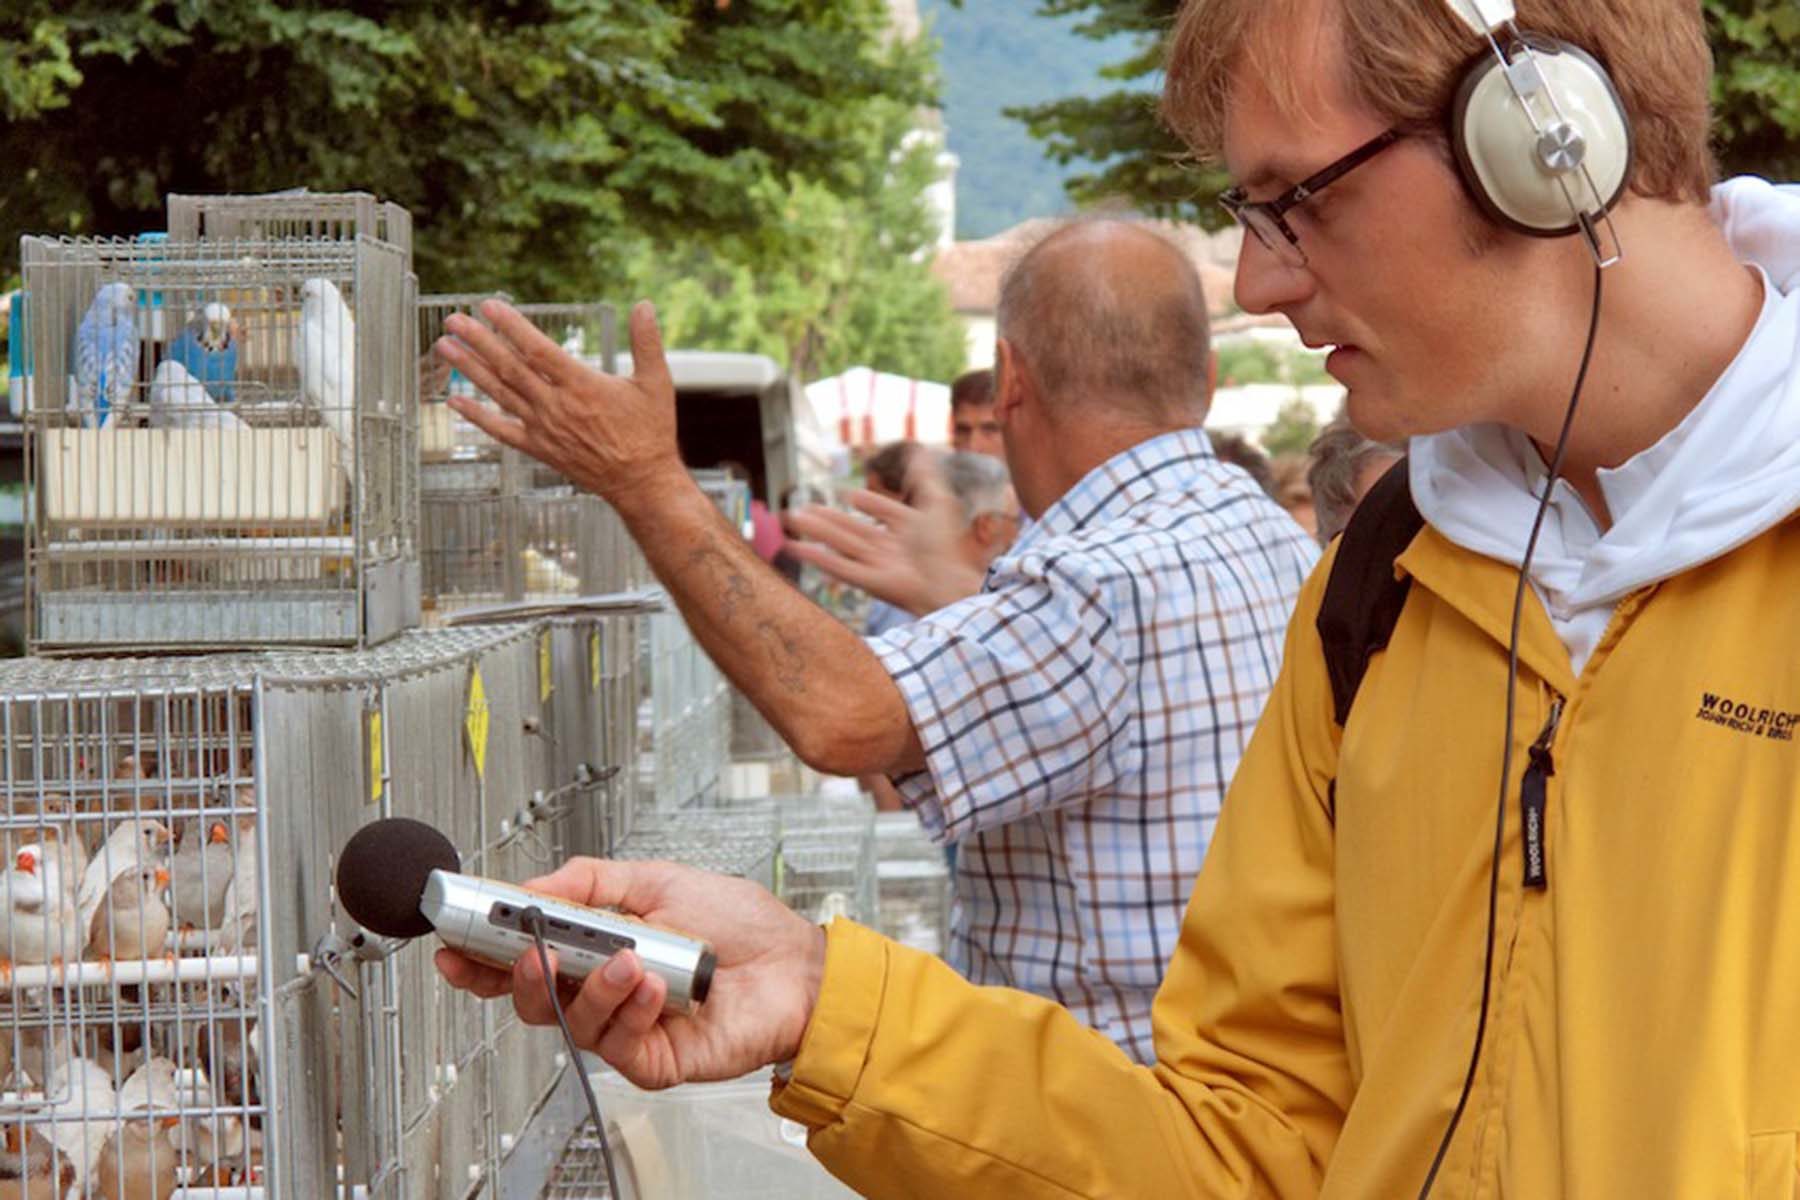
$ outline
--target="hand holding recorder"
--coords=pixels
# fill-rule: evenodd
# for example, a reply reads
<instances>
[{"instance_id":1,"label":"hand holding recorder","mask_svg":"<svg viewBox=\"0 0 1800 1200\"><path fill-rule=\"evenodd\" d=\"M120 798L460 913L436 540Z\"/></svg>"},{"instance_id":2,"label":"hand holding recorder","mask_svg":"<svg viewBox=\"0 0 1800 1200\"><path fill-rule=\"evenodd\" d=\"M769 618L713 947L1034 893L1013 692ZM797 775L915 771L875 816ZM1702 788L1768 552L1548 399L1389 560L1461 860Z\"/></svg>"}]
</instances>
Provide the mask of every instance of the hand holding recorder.
<instances>
[{"instance_id":1,"label":"hand holding recorder","mask_svg":"<svg viewBox=\"0 0 1800 1200\"><path fill-rule=\"evenodd\" d=\"M825 951L824 931L793 912L759 885L671 863L619 862L576 857L551 875L525 882L525 889L589 908L615 908L653 925L705 938L716 955L716 966L704 1002L690 1013L664 1012L668 985L632 950L621 951L579 983L560 981L568 1022L577 1043L595 1052L638 1087L661 1088L684 1082L728 1079L796 1055L820 987ZM509 973L448 948L436 955L438 972L452 985L487 999L510 994L521 1018L531 1024L552 1025L555 1021L535 954L522 954Z\"/></svg>"}]
</instances>

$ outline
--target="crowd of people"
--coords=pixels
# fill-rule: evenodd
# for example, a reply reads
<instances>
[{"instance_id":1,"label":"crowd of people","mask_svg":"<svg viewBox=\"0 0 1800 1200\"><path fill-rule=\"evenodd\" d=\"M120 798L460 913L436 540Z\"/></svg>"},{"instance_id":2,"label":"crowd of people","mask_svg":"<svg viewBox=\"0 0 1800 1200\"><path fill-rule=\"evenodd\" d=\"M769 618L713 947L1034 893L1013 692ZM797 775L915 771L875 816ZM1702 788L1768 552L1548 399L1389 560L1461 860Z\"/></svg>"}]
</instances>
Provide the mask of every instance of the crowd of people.
<instances>
[{"instance_id":1,"label":"crowd of people","mask_svg":"<svg viewBox=\"0 0 1800 1200\"><path fill-rule=\"evenodd\" d=\"M502 305L490 327L457 318L442 352L502 407L464 415L614 503L702 644L804 761L824 773L876 777L958 856L948 961L897 946L848 921L815 927L753 885L671 865L572 861L533 886L702 934L720 955L711 999L693 1016L663 1016L661 983L625 952L568 994L572 1032L630 1080L651 1088L776 1066L772 1102L832 1171L869 1196L1792 1196L1800 1154L1800 1088L1786 1054L1799 1041L1800 887L1799 699L1786 646L1800 555L1800 193L1755 179L1720 182L1708 145L1710 61L1697 0L1518 0L1423 0L1186 0L1170 39L1163 115L1179 137L1239 181L1223 201L1247 231L1234 289L1242 309L1287 317L1347 389L1347 408L1300 466L1259 464L1249 448L1202 432L1215 371L1199 278L1184 255L1143 226L1110 217L1066 224L1029 249L1002 284L994 371L959 381L954 455L883 450L851 507L790 514L795 555L885 602L866 636L835 621L768 570L692 486L675 450L672 396L651 308L632 312L633 377L585 370ZM448 981L552 1022L535 959L499 971L443 951Z\"/></svg>"}]
</instances>

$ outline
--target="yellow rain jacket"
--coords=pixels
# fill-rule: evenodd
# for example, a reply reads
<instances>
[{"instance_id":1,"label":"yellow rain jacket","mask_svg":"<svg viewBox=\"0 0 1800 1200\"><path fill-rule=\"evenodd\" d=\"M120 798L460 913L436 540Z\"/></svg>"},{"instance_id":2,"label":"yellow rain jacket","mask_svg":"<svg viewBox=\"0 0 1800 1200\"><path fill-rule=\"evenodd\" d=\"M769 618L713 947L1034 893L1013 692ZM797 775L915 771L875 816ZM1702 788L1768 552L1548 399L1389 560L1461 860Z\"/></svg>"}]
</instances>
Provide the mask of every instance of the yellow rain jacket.
<instances>
[{"instance_id":1,"label":"yellow rain jacket","mask_svg":"<svg viewBox=\"0 0 1800 1200\"><path fill-rule=\"evenodd\" d=\"M1141 1068L1051 1003L1015 991L971 987L939 962L840 921L831 928L824 986L790 1083L776 1086L773 1107L811 1127L811 1147L833 1172L870 1197L1414 1197L1463 1084L1478 1017L1514 570L1455 546L1428 526L1396 563L1413 587L1388 649L1373 660L1345 729L1337 728L1315 621L1330 557L1302 593L1275 692L1240 768L1155 1010L1159 1065ZM1477 1081L1433 1196L1796 1198L1800 1092L1800 525L1789 520L1721 558L1625 598L1578 678L1541 605L1528 596L1497 916L1491 1014ZM1520 780L1541 734L1547 747L1542 890L1524 888Z\"/></svg>"}]
</instances>

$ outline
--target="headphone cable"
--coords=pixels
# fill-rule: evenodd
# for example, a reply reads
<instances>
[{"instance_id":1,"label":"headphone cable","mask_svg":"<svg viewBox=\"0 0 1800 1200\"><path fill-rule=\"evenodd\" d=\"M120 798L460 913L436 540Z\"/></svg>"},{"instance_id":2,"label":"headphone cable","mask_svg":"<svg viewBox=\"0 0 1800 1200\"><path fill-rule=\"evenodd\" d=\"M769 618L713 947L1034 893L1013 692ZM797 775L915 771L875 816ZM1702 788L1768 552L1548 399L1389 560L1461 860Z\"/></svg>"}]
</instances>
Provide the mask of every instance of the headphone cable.
<instances>
[{"instance_id":1,"label":"headphone cable","mask_svg":"<svg viewBox=\"0 0 1800 1200\"><path fill-rule=\"evenodd\" d=\"M1499 872L1502 853L1515 728L1516 696L1522 615L1529 570L1555 487L1561 473L1574 420L1593 353L1601 309L1603 269L1597 264L1594 271L1592 310L1583 354L1519 569L1511 615L1504 743L1489 874L1482 992L1476 1033L1466 1074L1456 1106L1445 1129L1430 1168L1418 1194L1418 1200L1428 1200L1466 1108L1478 1070L1490 1008L1495 947ZM1594 233L1590 219L1583 213L1579 221L1590 234Z\"/></svg>"},{"instance_id":2,"label":"headphone cable","mask_svg":"<svg viewBox=\"0 0 1800 1200\"><path fill-rule=\"evenodd\" d=\"M579 1080L600 1147L609 1190L608 1195L613 1200L622 1200L624 1194L620 1190L610 1143L600 1107L584 1064L582 1051L573 1038L558 992L543 931L544 915L540 909L531 906L520 913L520 920L530 933L534 941L548 996L570 1058L570 1066Z\"/></svg>"}]
</instances>

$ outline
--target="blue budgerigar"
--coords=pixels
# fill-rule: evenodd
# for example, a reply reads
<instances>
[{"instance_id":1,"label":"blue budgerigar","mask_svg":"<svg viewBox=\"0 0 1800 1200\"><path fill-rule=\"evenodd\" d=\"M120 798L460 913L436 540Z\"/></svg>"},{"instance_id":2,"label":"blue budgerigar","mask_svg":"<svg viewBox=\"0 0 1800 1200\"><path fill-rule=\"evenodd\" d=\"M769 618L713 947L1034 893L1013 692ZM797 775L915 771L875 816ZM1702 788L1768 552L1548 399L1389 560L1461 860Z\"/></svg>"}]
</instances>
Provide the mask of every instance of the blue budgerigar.
<instances>
[{"instance_id":1,"label":"blue budgerigar","mask_svg":"<svg viewBox=\"0 0 1800 1200\"><path fill-rule=\"evenodd\" d=\"M238 341L230 306L216 301L208 303L192 317L167 347L166 358L180 363L191 376L202 384L211 397L225 403L235 403L234 384L237 378L239 355Z\"/></svg>"},{"instance_id":2,"label":"blue budgerigar","mask_svg":"<svg viewBox=\"0 0 1800 1200\"><path fill-rule=\"evenodd\" d=\"M80 321L76 334L74 362L75 391L69 398L70 406L80 412L83 423L91 427L104 426L114 413L125 410L132 404L139 357L139 335L135 314L136 292L126 283L116 282L102 286Z\"/></svg>"}]
</instances>

